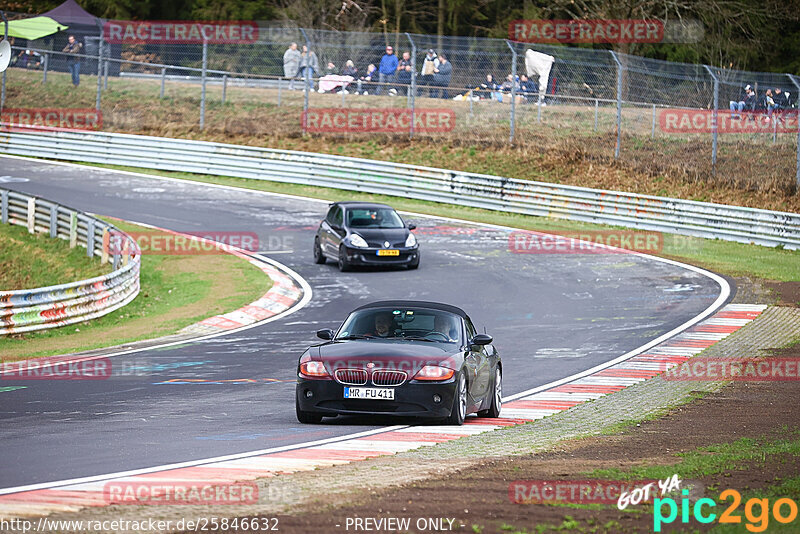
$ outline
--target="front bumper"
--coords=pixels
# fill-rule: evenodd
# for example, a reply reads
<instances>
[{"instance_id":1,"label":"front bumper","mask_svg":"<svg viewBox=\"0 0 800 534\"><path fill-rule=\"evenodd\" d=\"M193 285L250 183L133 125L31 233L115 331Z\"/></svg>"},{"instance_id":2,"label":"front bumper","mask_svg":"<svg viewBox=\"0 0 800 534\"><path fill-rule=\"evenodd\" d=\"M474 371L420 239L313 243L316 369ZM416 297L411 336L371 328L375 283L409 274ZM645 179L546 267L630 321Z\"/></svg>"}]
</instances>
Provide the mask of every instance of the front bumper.
<instances>
[{"instance_id":1,"label":"front bumper","mask_svg":"<svg viewBox=\"0 0 800 534\"><path fill-rule=\"evenodd\" d=\"M395 256L378 256L377 253L381 249L373 247L365 248L358 248L349 246L345 246L345 250L348 262L352 265L370 266L383 265L408 265L418 262L419 258L419 247L407 247L398 247L399 255Z\"/></svg>"},{"instance_id":2,"label":"front bumper","mask_svg":"<svg viewBox=\"0 0 800 534\"><path fill-rule=\"evenodd\" d=\"M327 416L344 415L386 415L431 418L447 418L450 414L455 393L455 383L453 379L443 382L419 383L407 382L395 388L395 400L377 400L344 399L344 386L334 380L310 380L298 377L296 392L298 404L301 410ZM441 399L438 403L434 401L434 395L438 395ZM307 396L308 392L312 394L311 398Z\"/></svg>"}]
</instances>

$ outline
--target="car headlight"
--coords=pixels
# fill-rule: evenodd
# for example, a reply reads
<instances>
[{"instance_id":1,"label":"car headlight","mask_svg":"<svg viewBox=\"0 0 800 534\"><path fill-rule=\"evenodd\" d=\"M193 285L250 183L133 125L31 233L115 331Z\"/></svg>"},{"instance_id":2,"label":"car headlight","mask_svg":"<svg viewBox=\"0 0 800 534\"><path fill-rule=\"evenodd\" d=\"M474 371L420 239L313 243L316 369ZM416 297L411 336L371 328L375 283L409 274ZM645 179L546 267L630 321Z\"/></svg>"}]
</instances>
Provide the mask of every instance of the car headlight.
<instances>
[{"instance_id":1,"label":"car headlight","mask_svg":"<svg viewBox=\"0 0 800 534\"><path fill-rule=\"evenodd\" d=\"M415 236L413 233L409 232L409 234L406 240L405 245L407 247L412 247L417 245L417 241Z\"/></svg>"},{"instance_id":2,"label":"car headlight","mask_svg":"<svg viewBox=\"0 0 800 534\"><path fill-rule=\"evenodd\" d=\"M355 247L362 248L367 248L368 246L367 242L358 234L351 234L349 240L351 245Z\"/></svg>"},{"instance_id":3,"label":"car headlight","mask_svg":"<svg viewBox=\"0 0 800 534\"><path fill-rule=\"evenodd\" d=\"M454 376L455 371L451 369L439 366L431 365L426 365L420 369L420 371L414 376L413 380L430 381L443 381L448 380Z\"/></svg>"}]
</instances>

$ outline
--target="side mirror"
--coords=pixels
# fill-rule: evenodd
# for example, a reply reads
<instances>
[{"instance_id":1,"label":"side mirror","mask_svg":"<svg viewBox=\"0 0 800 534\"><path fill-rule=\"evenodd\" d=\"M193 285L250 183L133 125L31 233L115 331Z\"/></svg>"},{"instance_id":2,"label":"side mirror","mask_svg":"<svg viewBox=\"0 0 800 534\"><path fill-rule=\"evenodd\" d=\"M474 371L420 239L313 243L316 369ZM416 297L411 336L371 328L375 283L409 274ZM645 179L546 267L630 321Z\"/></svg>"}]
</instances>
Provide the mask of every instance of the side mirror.
<instances>
[{"instance_id":1,"label":"side mirror","mask_svg":"<svg viewBox=\"0 0 800 534\"><path fill-rule=\"evenodd\" d=\"M332 329L321 329L316 332L316 336L321 339L326 340L330 340L334 337L333 336L334 333Z\"/></svg>"},{"instance_id":2,"label":"side mirror","mask_svg":"<svg viewBox=\"0 0 800 534\"><path fill-rule=\"evenodd\" d=\"M407 228L411 231L416 229L417 227L415 223L408 223L407 226Z\"/></svg>"},{"instance_id":3,"label":"side mirror","mask_svg":"<svg viewBox=\"0 0 800 534\"><path fill-rule=\"evenodd\" d=\"M481 346L491 344L493 340L492 336L485 334L477 334L471 339L470 344L473 345L479 345Z\"/></svg>"}]
</instances>

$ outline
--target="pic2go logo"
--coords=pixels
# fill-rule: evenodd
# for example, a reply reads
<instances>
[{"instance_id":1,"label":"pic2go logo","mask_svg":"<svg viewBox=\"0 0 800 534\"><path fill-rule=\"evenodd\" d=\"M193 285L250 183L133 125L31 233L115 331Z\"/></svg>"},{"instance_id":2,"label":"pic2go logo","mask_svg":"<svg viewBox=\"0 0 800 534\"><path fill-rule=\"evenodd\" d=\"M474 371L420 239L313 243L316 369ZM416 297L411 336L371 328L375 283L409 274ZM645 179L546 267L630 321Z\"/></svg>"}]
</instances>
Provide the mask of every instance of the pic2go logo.
<instances>
[{"instance_id":1,"label":"pic2go logo","mask_svg":"<svg viewBox=\"0 0 800 534\"><path fill-rule=\"evenodd\" d=\"M770 510L770 500L765 498L751 498L745 503L744 514L747 521L745 525L747 530L751 532L764 532L769 526L770 513L779 523L786 524L793 522L798 516L798 506L792 499L782 498L775 501ZM691 507L688 497L689 491L684 489L680 507L682 524L687 524L690 520L690 506L692 515L697 522L705 524L714 522L718 516L709 509L715 508L718 504L710 498L702 498L698 500ZM679 506L673 498L656 498L653 503L654 509L654 532L662 532L662 524L671 524L677 519ZM742 517L736 512L742 500L741 494L737 490L729 489L721 493L719 499L723 502L733 500L719 517L718 522L722 524L742 524ZM668 511L665 517L665 506Z\"/></svg>"}]
</instances>

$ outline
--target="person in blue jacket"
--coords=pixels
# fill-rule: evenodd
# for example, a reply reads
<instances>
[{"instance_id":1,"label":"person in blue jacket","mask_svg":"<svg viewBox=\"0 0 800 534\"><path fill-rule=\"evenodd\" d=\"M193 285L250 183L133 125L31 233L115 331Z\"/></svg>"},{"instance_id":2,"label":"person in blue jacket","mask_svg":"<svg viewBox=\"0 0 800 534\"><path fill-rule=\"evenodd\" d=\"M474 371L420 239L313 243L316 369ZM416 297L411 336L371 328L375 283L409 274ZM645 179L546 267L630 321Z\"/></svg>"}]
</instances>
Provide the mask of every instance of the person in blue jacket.
<instances>
[{"instance_id":1,"label":"person in blue jacket","mask_svg":"<svg viewBox=\"0 0 800 534\"><path fill-rule=\"evenodd\" d=\"M381 58L378 70L379 72L379 79L380 85L377 87L376 94L381 94L385 84L390 84L394 82L398 66L398 57L394 54L392 46L387 46L385 54Z\"/></svg>"}]
</instances>

